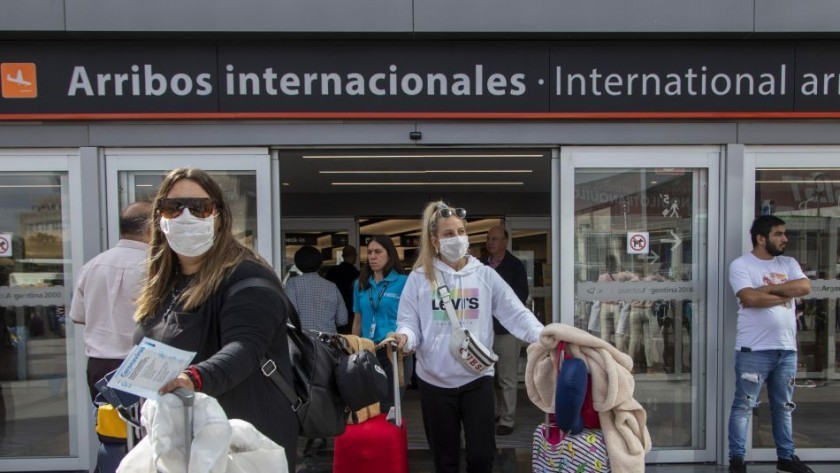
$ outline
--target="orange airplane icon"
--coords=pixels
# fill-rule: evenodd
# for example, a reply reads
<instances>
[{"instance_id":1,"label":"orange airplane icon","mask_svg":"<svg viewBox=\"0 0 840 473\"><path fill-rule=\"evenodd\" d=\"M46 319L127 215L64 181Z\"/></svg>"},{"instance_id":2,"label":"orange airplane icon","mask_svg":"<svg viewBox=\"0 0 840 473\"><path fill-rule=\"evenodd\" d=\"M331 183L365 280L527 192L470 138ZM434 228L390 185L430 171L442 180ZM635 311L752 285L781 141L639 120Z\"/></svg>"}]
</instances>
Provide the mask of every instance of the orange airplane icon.
<instances>
[{"instance_id":1,"label":"orange airplane icon","mask_svg":"<svg viewBox=\"0 0 840 473\"><path fill-rule=\"evenodd\" d=\"M2 96L5 98L37 98L37 86L36 65L33 63L4 63L0 65L0 86L2 86Z\"/></svg>"}]
</instances>

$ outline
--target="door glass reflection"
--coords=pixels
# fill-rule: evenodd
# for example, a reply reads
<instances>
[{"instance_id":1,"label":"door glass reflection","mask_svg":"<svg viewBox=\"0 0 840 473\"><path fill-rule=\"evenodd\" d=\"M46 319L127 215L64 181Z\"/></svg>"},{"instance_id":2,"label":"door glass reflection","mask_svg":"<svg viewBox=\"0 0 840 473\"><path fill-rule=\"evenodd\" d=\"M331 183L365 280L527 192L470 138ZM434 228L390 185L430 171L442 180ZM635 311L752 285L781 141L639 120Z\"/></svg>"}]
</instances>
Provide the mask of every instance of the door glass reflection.
<instances>
[{"instance_id":1,"label":"door glass reflection","mask_svg":"<svg viewBox=\"0 0 840 473\"><path fill-rule=\"evenodd\" d=\"M840 362L838 358L838 334L840 327L838 296L840 292L840 169L756 169L755 214L774 214L785 221L788 240L786 255L797 259L805 273L812 281L812 294L796 302L798 367L794 397L796 408L793 414L796 448L835 448L840 440L840 435L831 427L840 422L840 414L837 409L840 392L837 381L840 376ZM772 449L775 445L771 433L771 418L764 389L763 398L753 422L753 446Z\"/></svg>"},{"instance_id":2,"label":"door glass reflection","mask_svg":"<svg viewBox=\"0 0 840 473\"><path fill-rule=\"evenodd\" d=\"M210 175L222 188L225 198L231 209L233 234L242 244L257 252L257 218L256 177L254 172L208 171ZM120 182L125 183L121 186L120 199L120 210L132 202L141 201L152 202L157 194L160 185L166 175L166 171L154 172L120 172Z\"/></svg>"},{"instance_id":3,"label":"door glass reflection","mask_svg":"<svg viewBox=\"0 0 840 473\"><path fill-rule=\"evenodd\" d=\"M706 341L704 329L705 311L706 243L708 229L706 185L707 174L703 169L577 169L575 175L575 325L609 342L634 359L635 396L649 414L647 423L655 448L705 449L705 371L704 366Z\"/></svg>"},{"instance_id":4,"label":"door glass reflection","mask_svg":"<svg viewBox=\"0 0 840 473\"><path fill-rule=\"evenodd\" d=\"M68 330L65 309L69 301L69 289L64 288L70 272L67 173L0 173L0 199L3 203L0 213L0 313L4 322L0 332L0 458L67 457L76 447L71 425L73 419L68 410L68 369L72 369L75 363L68 364L68 346L73 346L72 329Z\"/></svg>"}]
</instances>

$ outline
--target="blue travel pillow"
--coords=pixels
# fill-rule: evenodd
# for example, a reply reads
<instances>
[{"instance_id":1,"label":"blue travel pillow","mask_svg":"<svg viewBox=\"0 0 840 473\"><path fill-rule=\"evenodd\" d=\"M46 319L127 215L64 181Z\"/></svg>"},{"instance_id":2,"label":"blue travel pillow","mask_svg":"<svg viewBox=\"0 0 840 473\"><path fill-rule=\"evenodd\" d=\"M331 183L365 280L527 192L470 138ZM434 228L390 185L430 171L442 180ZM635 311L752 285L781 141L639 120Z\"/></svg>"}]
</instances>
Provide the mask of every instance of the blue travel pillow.
<instances>
[{"instance_id":1,"label":"blue travel pillow","mask_svg":"<svg viewBox=\"0 0 840 473\"><path fill-rule=\"evenodd\" d=\"M584 361L578 358L569 358L564 360L557 377L555 393L555 423L563 432L574 434L580 433L584 427L581 412L586 393L588 372Z\"/></svg>"}]
</instances>

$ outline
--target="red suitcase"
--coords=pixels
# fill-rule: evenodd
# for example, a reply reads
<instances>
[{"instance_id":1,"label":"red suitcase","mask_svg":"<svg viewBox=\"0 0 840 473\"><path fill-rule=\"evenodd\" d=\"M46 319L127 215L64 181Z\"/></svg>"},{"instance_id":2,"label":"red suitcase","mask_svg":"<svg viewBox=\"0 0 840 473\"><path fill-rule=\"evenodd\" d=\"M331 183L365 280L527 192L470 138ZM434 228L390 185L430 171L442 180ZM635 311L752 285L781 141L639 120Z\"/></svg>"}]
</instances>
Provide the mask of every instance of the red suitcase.
<instances>
[{"instance_id":1,"label":"red suitcase","mask_svg":"<svg viewBox=\"0 0 840 473\"><path fill-rule=\"evenodd\" d=\"M395 415L396 425L386 420L386 414L379 415L359 424L347 425L345 432L334 439L334 450L333 473L354 473L365 472L388 473L408 473L407 442L407 431L401 416L401 403L399 393L399 377L397 371L397 352L393 349L391 357L392 367L394 371Z\"/></svg>"}]
</instances>

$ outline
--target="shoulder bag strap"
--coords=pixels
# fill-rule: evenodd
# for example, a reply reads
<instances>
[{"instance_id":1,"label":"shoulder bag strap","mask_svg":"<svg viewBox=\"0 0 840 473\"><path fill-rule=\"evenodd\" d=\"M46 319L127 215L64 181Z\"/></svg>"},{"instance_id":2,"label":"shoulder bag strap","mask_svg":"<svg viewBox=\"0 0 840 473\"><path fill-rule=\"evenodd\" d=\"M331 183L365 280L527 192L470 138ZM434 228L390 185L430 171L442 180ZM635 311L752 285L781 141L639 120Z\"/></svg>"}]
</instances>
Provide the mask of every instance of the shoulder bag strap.
<instances>
[{"instance_id":1,"label":"shoulder bag strap","mask_svg":"<svg viewBox=\"0 0 840 473\"><path fill-rule=\"evenodd\" d=\"M437 292L445 309L453 327L461 326L461 323L456 314L452 303L450 294L447 286L445 284L441 272L436 270L435 272L437 288Z\"/></svg>"},{"instance_id":2,"label":"shoulder bag strap","mask_svg":"<svg viewBox=\"0 0 840 473\"><path fill-rule=\"evenodd\" d=\"M287 399L292 406L294 412L302 405L302 401L290 384L281 376L274 361L267 356L263 356L260 362L260 370L264 376L268 377L282 393ZM260 287L269 289L273 291L279 292L278 286L265 278L259 277L251 277L239 281L231 286L225 293L225 299L228 299L243 289L251 287ZM299 332L301 327L298 315L293 305L289 303L283 298L291 323L289 328Z\"/></svg>"}]
</instances>

